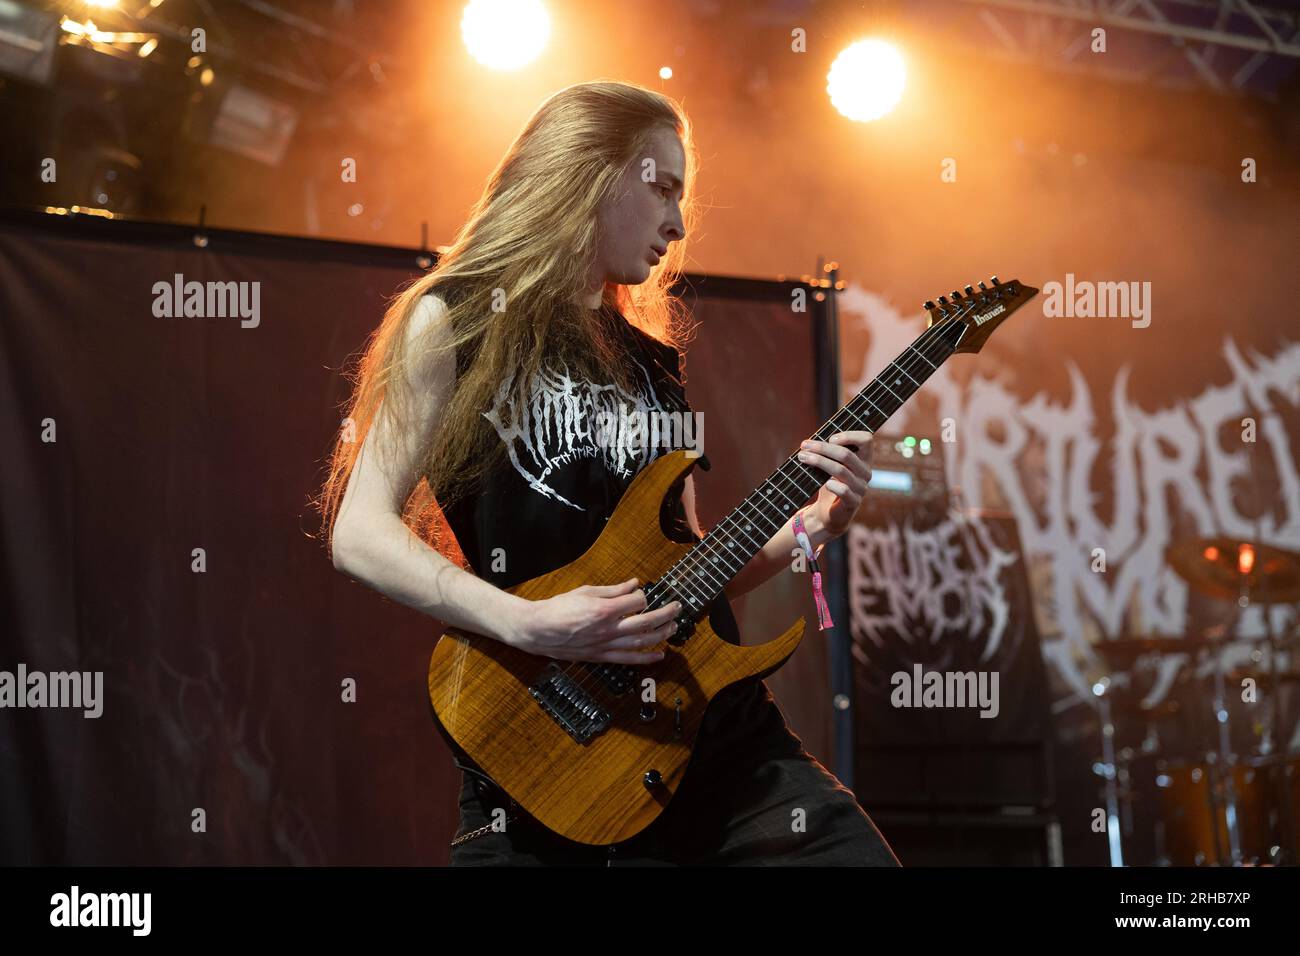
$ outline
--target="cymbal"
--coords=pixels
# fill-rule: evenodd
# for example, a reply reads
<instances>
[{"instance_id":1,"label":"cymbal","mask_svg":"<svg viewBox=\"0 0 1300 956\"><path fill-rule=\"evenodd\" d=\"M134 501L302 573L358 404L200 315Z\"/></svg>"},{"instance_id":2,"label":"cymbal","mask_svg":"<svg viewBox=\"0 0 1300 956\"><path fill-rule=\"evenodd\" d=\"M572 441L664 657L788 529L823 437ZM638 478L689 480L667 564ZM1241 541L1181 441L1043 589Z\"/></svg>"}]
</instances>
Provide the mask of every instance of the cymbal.
<instances>
[{"instance_id":1,"label":"cymbal","mask_svg":"<svg viewBox=\"0 0 1300 956\"><path fill-rule=\"evenodd\" d=\"M1244 594L1254 603L1300 603L1300 554L1272 546L1230 538L1182 539L1170 545L1165 552L1166 559L1176 572L1195 590L1207 596L1224 600L1236 600Z\"/></svg>"}]
</instances>

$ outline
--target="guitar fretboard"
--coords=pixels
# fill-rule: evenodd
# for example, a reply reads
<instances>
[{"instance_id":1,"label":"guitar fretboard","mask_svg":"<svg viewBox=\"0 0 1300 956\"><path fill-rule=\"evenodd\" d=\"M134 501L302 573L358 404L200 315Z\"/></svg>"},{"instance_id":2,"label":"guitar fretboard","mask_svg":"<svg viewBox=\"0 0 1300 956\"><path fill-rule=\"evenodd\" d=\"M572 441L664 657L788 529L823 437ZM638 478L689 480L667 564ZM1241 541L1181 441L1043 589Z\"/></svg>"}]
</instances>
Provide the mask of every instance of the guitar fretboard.
<instances>
[{"instance_id":1,"label":"guitar fretboard","mask_svg":"<svg viewBox=\"0 0 1300 956\"><path fill-rule=\"evenodd\" d=\"M669 592L654 602L657 607L678 599L693 618L702 613L777 531L815 494L828 477L820 469L799 460L795 455L783 462L758 487L711 529L707 535L665 573L658 583ZM875 433L956 349L965 328L961 322L947 321L931 327L813 433L811 439L825 441L839 432L864 429Z\"/></svg>"}]
</instances>

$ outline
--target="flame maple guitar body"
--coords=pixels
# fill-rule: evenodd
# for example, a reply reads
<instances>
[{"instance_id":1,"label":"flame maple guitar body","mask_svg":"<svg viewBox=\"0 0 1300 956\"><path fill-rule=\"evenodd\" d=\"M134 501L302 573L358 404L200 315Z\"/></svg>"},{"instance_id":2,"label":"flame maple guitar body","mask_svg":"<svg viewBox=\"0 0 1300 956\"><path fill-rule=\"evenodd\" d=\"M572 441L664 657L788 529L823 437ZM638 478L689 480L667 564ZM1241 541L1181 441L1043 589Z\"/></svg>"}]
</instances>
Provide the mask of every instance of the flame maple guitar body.
<instances>
[{"instance_id":1,"label":"flame maple guitar body","mask_svg":"<svg viewBox=\"0 0 1300 956\"><path fill-rule=\"evenodd\" d=\"M803 617L776 639L752 648L733 645L715 634L705 613L680 645L664 643L665 659L649 665L605 665L554 660L526 653L492 639L450 628L438 639L427 674L430 699L441 728L531 816L554 832L580 843L603 845L626 841L650 825L664 810L682 783L707 706L722 689L743 679L775 672L793 653L805 634ZM636 476L593 546L575 562L509 589L511 593L536 601L585 585L614 585L636 576L643 585L655 581L692 547L666 538L659 519L667 496L681 491L679 481L696 463L680 450L659 457ZM653 682L653 703L646 705L647 679ZM579 686L565 684L565 674Z\"/></svg>"},{"instance_id":2,"label":"flame maple guitar body","mask_svg":"<svg viewBox=\"0 0 1300 956\"><path fill-rule=\"evenodd\" d=\"M804 635L804 619L767 644L746 648L723 641L711 628L706 612L699 612L665 646L665 660L637 667L558 662L520 652L499 642L453 629L442 635L432 655L428 679L430 698L442 731L504 789L526 813L561 836L590 845L613 844L633 837L659 817L680 787L709 701L732 683L775 671L791 656ZM659 457L636 476L594 545L575 562L510 589L512 593L537 601L585 585L614 585L636 576L644 585L666 578L692 605L717 592L826 480L827 474L791 455L699 543L677 543L663 533L660 515L695 461L681 450ZM844 430L877 431L948 357L957 352L977 353L995 329L1039 292L1017 280L1003 284L996 277L924 304L931 322L915 342L812 435L821 442ZM651 606L667 603L658 587Z\"/></svg>"}]
</instances>

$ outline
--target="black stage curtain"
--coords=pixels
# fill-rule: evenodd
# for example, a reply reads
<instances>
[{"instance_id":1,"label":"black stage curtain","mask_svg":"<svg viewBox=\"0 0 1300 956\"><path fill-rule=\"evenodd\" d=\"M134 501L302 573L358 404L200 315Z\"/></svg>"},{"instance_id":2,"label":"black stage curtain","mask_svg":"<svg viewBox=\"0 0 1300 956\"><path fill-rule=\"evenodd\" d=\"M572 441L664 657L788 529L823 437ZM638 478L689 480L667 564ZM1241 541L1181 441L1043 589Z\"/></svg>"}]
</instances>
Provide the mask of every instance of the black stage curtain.
<instances>
[{"instance_id":1,"label":"black stage curtain","mask_svg":"<svg viewBox=\"0 0 1300 956\"><path fill-rule=\"evenodd\" d=\"M320 547L308 499L317 486L349 387L340 372L380 319L386 298L418 271L415 251L210 231L202 248L180 227L8 215L0 221L0 436L3 440L1 671L103 672L100 717L56 708L0 709L0 864L440 864L455 829L459 775L433 725L424 681L438 623L337 574ZM792 313L779 283L724 283L692 300L705 322L688 361L691 401L706 414L705 448L715 468L699 480L701 520L713 522L815 426L809 317ZM260 283L260 318L255 328L232 318L165 318L154 315L155 285L181 274L186 280ZM746 640L768 639L770 602L781 602L783 622L801 612L802 576L787 575L739 613ZM814 742L821 723L809 701L824 700L825 659L813 639L797 661L815 674L790 708L815 726L796 730ZM722 352L735 324L754 347ZM710 297L740 288L744 305L713 305ZM341 699L346 679L356 681L356 703Z\"/></svg>"}]
</instances>

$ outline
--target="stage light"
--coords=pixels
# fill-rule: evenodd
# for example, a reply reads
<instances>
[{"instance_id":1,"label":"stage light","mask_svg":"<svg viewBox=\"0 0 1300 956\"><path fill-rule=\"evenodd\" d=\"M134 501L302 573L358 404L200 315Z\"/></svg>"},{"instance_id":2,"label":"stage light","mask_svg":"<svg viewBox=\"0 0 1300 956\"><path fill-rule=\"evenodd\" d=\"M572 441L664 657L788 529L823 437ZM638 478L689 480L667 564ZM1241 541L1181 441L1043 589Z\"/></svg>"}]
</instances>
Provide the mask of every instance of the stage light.
<instances>
[{"instance_id":1,"label":"stage light","mask_svg":"<svg viewBox=\"0 0 1300 956\"><path fill-rule=\"evenodd\" d=\"M840 53L832 64L827 77L827 91L833 105L844 117L861 122L876 120L890 112L900 101L905 84L905 66L901 55L893 45L879 39L864 39L853 44Z\"/></svg>"},{"instance_id":2,"label":"stage light","mask_svg":"<svg viewBox=\"0 0 1300 956\"><path fill-rule=\"evenodd\" d=\"M492 69L507 71L518 69L535 60L545 46L550 34L550 17L540 0L472 0L465 7L461 22L462 39L470 55L481 64Z\"/></svg>"},{"instance_id":3,"label":"stage light","mask_svg":"<svg viewBox=\"0 0 1300 956\"><path fill-rule=\"evenodd\" d=\"M108 31L101 30L88 18L84 23L65 16L58 22L62 32L61 43L83 47L123 60L130 60L133 64L136 59L146 57L157 45L157 36L149 33Z\"/></svg>"},{"instance_id":4,"label":"stage light","mask_svg":"<svg viewBox=\"0 0 1300 956\"><path fill-rule=\"evenodd\" d=\"M71 19L67 17L63 17L60 22L61 29L66 32L75 36L90 36L94 31L94 24L90 21L83 23Z\"/></svg>"},{"instance_id":5,"label":"stage light","mask_svg":"<svg viewBox=\"0 0 1300 956\"><path fill-rule=\"evenodd\" d=\"M207 139L212 145L238 154L270 166L278 165L282 160L296 129L300 114L294 107L255 90L234 83L225 92L221 99Z\"/></svg>"},{"instance_id":6,"label":"stage light","mask_svg":"<svg viewBox=\"0 0 1300 956\"><path fill-rule=\"evenodd\" d=\"M9 0L0 0L0 73L11 75L33 83L48 85L52 76L54 56L58 41L58 18L55 14L29 8Z\"/></svg>"},{"instance_id":7,"label":"stage light","mask_svg":"<svg viewBox=\"0 0 1300 956\"><path fill-rule=\"evenodd\" d=\"M117 7L117 0L84 0L86 6L104 9L111 9Z\"/></svg>"},{"instance_id":8,"label":"stage light","mask_svg":"<svg viewBox=\"0 0 1300 956\"><path fill-rule=\"evenodd\" d=\"M660 67L659 73L659 77L664 80L672 79L673 73L672 69L668 66Z\"/></svg>"}]
</instances>

